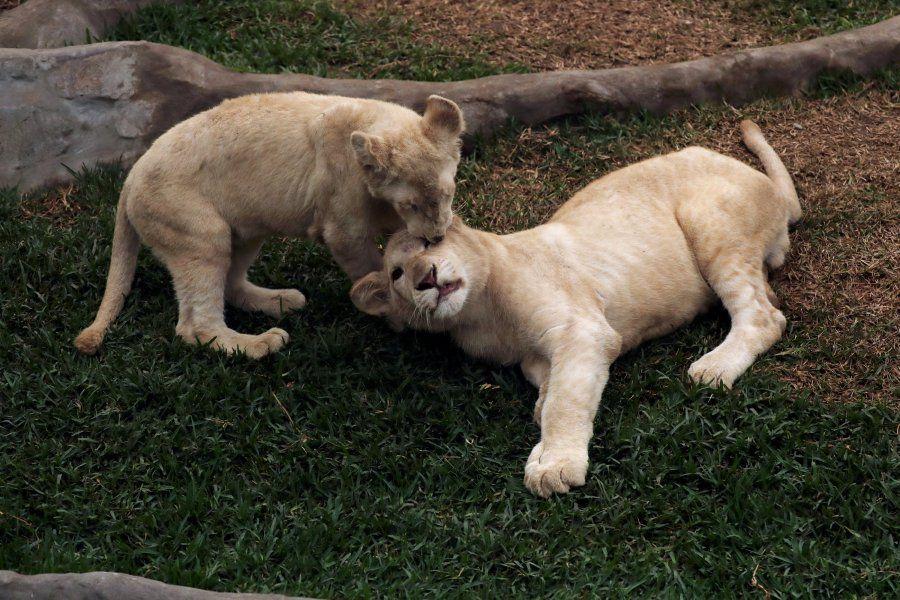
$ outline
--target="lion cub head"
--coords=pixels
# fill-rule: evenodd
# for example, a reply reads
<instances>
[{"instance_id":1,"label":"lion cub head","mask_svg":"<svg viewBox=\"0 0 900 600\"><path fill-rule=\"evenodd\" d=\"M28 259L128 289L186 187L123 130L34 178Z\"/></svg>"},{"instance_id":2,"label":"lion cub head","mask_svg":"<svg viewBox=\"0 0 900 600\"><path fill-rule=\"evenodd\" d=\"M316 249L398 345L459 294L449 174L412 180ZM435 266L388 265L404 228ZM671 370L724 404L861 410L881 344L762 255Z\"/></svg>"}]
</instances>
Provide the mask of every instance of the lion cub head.
<instances>
[{"instance_id":1,"label":"lion cub head","mask_svg":"<svg viewBox=\"0 0 900 600\"><path fill-rule=\"evenodd\" d=\"M386 317L396 330L408 325L414 328L440 331L454 324L472 296L484 287L485 267L477 249L468 238L466 228L456 216L441 243L433 244L402 230L392 236L385 251L383 269L366 275L355 282L350 293L352 301L361 311L375 316Z\"/></svg>"},{"instance_id":2,"label":"lion cub head","mask_svg":"<svg viewBox=\"0 0 900 600\"><path fill-rule=\"evenodd\" d=\"M369 192L374 196L390 203L405 223L410 234L434 242L439 242L452 221L452 201L455 191L455 176L460 157L460 136L464 129L463 113L455 103L439 96L429 96L424 114L414 126L405 125L378 134L355 131L351 134L351 142L357 160L362 168Z\"/></svg>"}]
</instances>

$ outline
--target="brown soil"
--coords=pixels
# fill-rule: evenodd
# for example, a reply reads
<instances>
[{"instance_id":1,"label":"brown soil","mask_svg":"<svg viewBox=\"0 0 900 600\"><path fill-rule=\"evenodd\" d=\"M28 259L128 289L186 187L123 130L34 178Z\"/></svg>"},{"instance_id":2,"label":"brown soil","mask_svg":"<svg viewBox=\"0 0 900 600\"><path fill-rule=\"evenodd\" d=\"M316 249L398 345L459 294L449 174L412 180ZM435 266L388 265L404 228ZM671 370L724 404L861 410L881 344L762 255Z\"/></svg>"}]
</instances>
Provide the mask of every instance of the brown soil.
<instances>
[{"instance_id":1,"label":"brown soil","mask_svg":"<svg viewBox=\"0 0 900 600\"><path fill-rule=\"evenodd\" d=\"M635 0L592 1L588 0L485 0L465 2L457 0L344 0L336 3L363 17L387 14L412 22L414 38L421 43L439 44L463 55L475 52L490 54L490 63L499 65L520 64L535 70L598 68L683 60L761 44L763 37L751 21L717 4L678 0L661 0L654 2Z\"/></svg>"}]
</instances>

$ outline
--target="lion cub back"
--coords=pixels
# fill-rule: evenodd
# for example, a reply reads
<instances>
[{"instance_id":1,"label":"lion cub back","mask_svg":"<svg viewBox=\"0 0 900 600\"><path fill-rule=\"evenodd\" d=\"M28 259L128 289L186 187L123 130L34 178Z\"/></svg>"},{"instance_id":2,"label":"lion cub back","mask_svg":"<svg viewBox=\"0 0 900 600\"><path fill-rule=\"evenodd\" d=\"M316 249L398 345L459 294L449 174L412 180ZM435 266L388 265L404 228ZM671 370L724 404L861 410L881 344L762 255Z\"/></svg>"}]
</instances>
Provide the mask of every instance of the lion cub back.
<instances>
[{"instance_id":1,"label":"lion cub back","mask_svg":"<svg viewBox=\"0 0 900 600\"><path fill-rule=\"evenodd\" d=\"M305 237L322 202L334 198L358 197L366 187L349 141L352 131L371 127L383 120L401 128L417 128L420 118L415 112L390 103L294 92L252 95L228 100L175 126L158 139L132 169L128 179L138 194L133 194L130 203L171 203L167 210L179 210L196 201L208 203L238 231L248 236L279 234ZM348 206L335 206L335 211L348 210Z\"/></svg>"}]
</instances>

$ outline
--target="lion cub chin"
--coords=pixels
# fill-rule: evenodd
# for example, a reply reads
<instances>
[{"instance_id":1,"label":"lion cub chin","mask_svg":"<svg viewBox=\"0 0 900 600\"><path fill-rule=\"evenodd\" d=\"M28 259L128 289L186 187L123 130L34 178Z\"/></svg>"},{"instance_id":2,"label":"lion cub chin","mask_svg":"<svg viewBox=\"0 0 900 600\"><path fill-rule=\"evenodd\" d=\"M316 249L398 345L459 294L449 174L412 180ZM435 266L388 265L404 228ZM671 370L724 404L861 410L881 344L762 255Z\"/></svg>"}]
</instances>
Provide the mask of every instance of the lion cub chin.
<instances>
[{"instance_id":1,"label":"lion cub chin","mask_svg":"<svg viewBox=\"0 0 900 600\"><path fill-rule=\"evenodd\" d=\"M233 99L182 122L163 134L135 164L124 183L119 201L106 289L96 319L75 340L76 349L86 354L96 353L111 322L119 313L130 290L141 242L149 246L170 271L179 305L176 333L185 341L258 358L280 349L289 339L285 330L273 328L259 335L245 335L226 327L223 314L224 303L278 317L305 306L305 296L294 289L267 289L248 282L247 273L266 237L274 235L320 240L328 246L338 264L353 280L381 266L377 237L405 227L412 236L438 242L451 222L463 116L457 104L435 95L428 98L423 116L390 102L300 93L257 94Z\"/></svg>"},{"instance_id":2,"label":"lion cub chin","mask_svg":"<svg viewBox=\"0 0 900 600\"><path fill-rule=\"evenodd\" d=\"M731 330L721 344L694 362L687 372L694 381L728 387L782 336L786 323L767 280L767 271L782 266L789 245L788 223L800 218L801 208L790 175L757 126L748 121L742 124L745 144L760 158L768 177L738 161L697 146L634 164L594 181L562 206L545 225L503 236L471 229L456 219L441 244L430 244L399 231L387 244L383 268L356 281L350 293L355 305L365 312L388 318L394 326L447 332L471 355L505 364L520 363L527 379L540 389L534 415L542 434L525 464L525 486L542 497L585 484L593 422L612 362L622 353L647 340L671 333L720 299L731 316Z\"/></svg>"}]
</instances>

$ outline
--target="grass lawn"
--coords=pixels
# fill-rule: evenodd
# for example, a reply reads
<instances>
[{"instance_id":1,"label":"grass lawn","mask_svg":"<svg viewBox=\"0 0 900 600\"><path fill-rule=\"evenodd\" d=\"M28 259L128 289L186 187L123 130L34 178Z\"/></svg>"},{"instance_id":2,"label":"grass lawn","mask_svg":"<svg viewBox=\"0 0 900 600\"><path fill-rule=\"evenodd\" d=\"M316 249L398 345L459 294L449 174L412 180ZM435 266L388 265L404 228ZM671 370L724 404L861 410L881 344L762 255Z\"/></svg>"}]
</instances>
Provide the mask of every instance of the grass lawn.
<instances>
[{"instance_id":1,"label":"grass lawn","mask_svg":"<svg viewBox=\"0 0 900 600\"><path fill-rule=\"evenodd\" d=\"M116 199L125 173L109 166L81 174L73 186L22 199L14 190L0 191L0 565L23 572L114 570L197 587L319 596L564 597L577 596L839 596L896 597L900 588L897 409L896 340L862 317L836 323L828 305L802 306L802 290L827 285L792 264L810 264L818 246L840 247L861 228L879 235L895 226L897 194L878 180L841 187L859 212L852 216L827 203L812 174L798 180L809 216L795 233L797 249L774 288L784 295L789 332L729 393L692 386L685 375L690 362L725 338L729 319L719 310L673 335L645 346L616 362L597 420L587 486L545 501L531 496L522 485L524 462L539 433L530 418L536 394L518 371L469 360L443 336L394 332L351 307L348 282L321 246L270 241L250 278L269 287L299 287L310 300L305 310L282 321L292 340L283 351L256 363L186 346L175 338L176 305L167 272L144 250L133 291L97 358L77 356L70 341L93 317L104 287ZM322 2L203 2L181 7L153 7L119 29L115 36L184 44L238 69L453 80L495 72L486 54L417 44L412 26L386 14L375 29ZM696 141L728 149L738 115L730 107L711 107L662 118L589 116L523 132L515 128L479 146L461 165L458 209L474 224L507 231L536 224L577 189L613 167ZM897 92L897 73L889 72L870 85L833 82L798 100L761 101L739 112L779 123L842 102L879 102ZM812 0L803 12L825 30L868 17ZM828 368L811 384L791 376L810 365L849 365L859 377L838 380ZM273 325L267 317L229 310L225 318L239 331L258 332ZM885 274L874 267L859 276L883 290ZM871 338L869 355L854 344L851 335ZM777 2L784 27L797 11Z\"/></svg>"}]
</instances>

